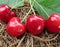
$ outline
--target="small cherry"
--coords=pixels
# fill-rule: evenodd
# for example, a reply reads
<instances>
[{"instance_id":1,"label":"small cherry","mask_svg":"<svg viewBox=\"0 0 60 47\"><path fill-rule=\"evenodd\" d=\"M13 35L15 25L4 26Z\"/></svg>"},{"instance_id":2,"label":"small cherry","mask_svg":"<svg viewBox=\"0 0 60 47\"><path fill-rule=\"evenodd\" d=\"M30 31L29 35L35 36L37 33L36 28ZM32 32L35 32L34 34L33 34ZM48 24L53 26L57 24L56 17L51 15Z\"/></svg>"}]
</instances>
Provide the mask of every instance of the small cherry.
<instances>
[{"instance_id":1,"label":"small cherry","mask_svg":"<svg viewBox=\"0 0 60 47\"><path fill-rule=\"evenodd\" d=\"M47 32L54 33L58 33L60 30L60 15L55 13L53 14L49 15L51 16L46 20L46 29L49 31Z\"/></svg>"},{"instance_id":2,"label":"small cherry","mask_svg":"<svg viewBox=\"0 0 60 47\"><path fill-rule=\"evenodd\" d=\"M13 37L17 37L23 35L25 32L25 28L24 24L21 23L19 18L15 17L14 17L12 18L11 18L6 27L6 32Z\"/></svg>"},{"instance_id":3,"label":"small cherry","mask_svg":"<svg viewBox=\"0 0 60 47\"><path fill-rule=\"evenodd\" d=\"M7 9L8 10L10 10L10 7L6 4L2 4L1 8L2 7L3 7Z\"/></svg>"},{"instance_id":4,"label":"small cherry","mask_svg":"<svg viewBox=\"0 0 60 47\"><path fill-rule=\"evenodd\" d=\"M4 21L6 23L10 22L9 21L12 17L16 17L16 13L14 11L10 11L9 9L9 11L5 13L4 18L3 16L2 21Z\"/></svg>"},{"instance_id":5,"label":"small cherry","mask_svg":"<svg viewBox=\"0 0 60 47\"><path fill-rule=\"evenodd\" d=\"M12 17L16 17L16 13L13 11L11 11L9 6L5 4L4 3L1 7L0 5L0 20L6 23L8 23L8 22ZM13 14L12 15L12 13L13 13Z\"/></svg>"},{"instance_id":6,"label":"small cherry","mask_svg":"<svg viewBox=\"0 0 60 47\"><path fill-rule=\"evenodd\" d=\"M32 34L35 35L40 35L38 34L42 33L43 30L45 25L45 22L43 17L37 14L36 13L36 17L34 14L32 14L28 16L26 23L27 30Z\"/></svg>"}]
</instances>

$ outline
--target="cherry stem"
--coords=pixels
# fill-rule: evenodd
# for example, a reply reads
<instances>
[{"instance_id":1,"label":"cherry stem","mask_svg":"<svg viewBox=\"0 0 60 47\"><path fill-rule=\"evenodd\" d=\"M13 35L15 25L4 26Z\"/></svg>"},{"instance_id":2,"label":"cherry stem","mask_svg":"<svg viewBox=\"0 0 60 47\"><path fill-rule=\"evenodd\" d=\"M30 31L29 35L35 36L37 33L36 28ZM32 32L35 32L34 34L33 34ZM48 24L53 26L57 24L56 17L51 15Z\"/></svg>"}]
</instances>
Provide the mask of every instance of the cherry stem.
<instances>
[{"instance_id":1,"label":"cherry stem","mask_svg":"<svg viewBox=\"0 0 60 47\"><path fill-rule=\"evenodd\" d=\"M30 0L30 4L32 11L34 14L35 16L36 14L33 7L34 1L32 4L31 0Z\"/></svg>"},{"instance_id":2,"label":"cherry stem","mask_svg":"<svg viewBox=\"0 0 60 47\"><path fill-rule=\"evenodd\" d=\"M23 22L27 17L31 11L31 8L28 12L27 14L26 12L26 15L22 20L21 22Z\"/></svg>"},{"instance_id":3,"label":"cherry stem","mask_svg":"<svg viewBox=\"0 0 60 47\"><path fill-rule=\"evenodd\" d=\"M28 13L26 13L26 15L22 20L21 22L23 22L27 17L31 11L32 10L35 16L35 12L31 3L31 0L28 1L30 1L30 5L31 7Z\"/></svg>"},{"instance_id":4,"label":"cherry stem","mask_svg":"<svg viewBox=\"0 0 60 47\"><path fill-rule=\"evenodd\" d=\"M41 5L42 4L40 4L35 0L34 0L36 3L42 10L46 15L48 17L49 17L48 13L47 13Z\"/></svg>"},{"instance_id":5,"label":"cherry stem","mask_svg":"<svg viewBox=\"0 0 60 47\"><path fill-rule=\"evenodd\" d=\"M20 3L21 5L21 2L25 1L23 0L22 1L18 3L12 7L11 6L11 10L15 8L16 8L16 5L17 7Z\"/></svg>"},{"instance_id":6,"label":"cherry stem","mask_svg":"<svg viewBox=\"0 0 60 47\"><path fill-rule=\"evenodd\" d=\"M27 17L31 11L32 10L34 14L35 15L36 15L32 4L31 5L31 0L28 1L30 1L30 5L31 7L28 13L25 14L27 15L23 18L21 22L23 22ZM33 3L34 3L34 2L33 1Z\"/></svg>"}]
</instances>

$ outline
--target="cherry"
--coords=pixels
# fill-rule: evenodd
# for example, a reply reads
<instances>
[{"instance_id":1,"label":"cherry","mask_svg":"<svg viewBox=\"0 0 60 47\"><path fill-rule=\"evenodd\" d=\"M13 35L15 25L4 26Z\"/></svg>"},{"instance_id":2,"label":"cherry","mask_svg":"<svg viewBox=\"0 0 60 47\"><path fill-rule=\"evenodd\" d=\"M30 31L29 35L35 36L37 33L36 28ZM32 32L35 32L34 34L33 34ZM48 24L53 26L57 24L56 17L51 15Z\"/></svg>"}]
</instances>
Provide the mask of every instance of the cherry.
<instances>
[{"instance_id":1,"label":"cherry","mask_svg":"<svg viewBox=\"0 0 60 47\"><path fill-rule=\"evenodd\" d=\"M6 4L2 4L1 8L2 7L3 7L8 10L10 10L10 7Z\"/></svg>"},{"instance_id":2,"label":"cherry","mask_svg":"<svg viewBox=\"0 0 60 47\"><path fill-rule=\"evenodd\" d=\"M6 12L2 19L2 21L6 22L7 24L9 21L12 17L16 17L16 13L13 11L8 11L10 12Z\"/></svg>"},{"instance_id":3,"label":"cherry","mask_svg":"<svg viewBox=\"0 0 60 47\"><path fill-rule=\"evenodd\" d=\"M49 31L47 32L54 33L58 33L60 30L60 15L58 14L54 14L56 13L52 14L51 15L46 21L46 29Z\"/></svg>"},{"instance_id":4,"label":"cherry","mask_svg":"<svg viewBox=\"0 0 60 47\"><path fill-rule=\"evenodd\" d=\"M37 14L36 13L36 17L34 14L32 14L28 16L26 23L27 30L32 34L34 35L38 35L43 31L44 27L45 24L44 19L43 17Z\"/></svg>"},{"instance_id":5,"label":"cherry","mask_svg":"<svg viewBox=\"0 0 60 47\"><path fill-rule=\"evenodd\" d=\"M12 18L11 18L6 27L6 32L13 37L17 37L23 35L25 32L25 28L24 24L21 23L19 18L18 17L14 17Z\"/></svg>"},{"instance_id":6,"label":"cherry","mask_svg":"<svg viewBox=\"0 0 60 47\"><path fill-rule=\"evenodd\" d=\"M0 5L0 20L6 23L8 23L8 22L12 17L16 17L16 13L15 12L10 10L9 6L5 4L4 3L1 7Z\"/></svg>"}]
</instances>

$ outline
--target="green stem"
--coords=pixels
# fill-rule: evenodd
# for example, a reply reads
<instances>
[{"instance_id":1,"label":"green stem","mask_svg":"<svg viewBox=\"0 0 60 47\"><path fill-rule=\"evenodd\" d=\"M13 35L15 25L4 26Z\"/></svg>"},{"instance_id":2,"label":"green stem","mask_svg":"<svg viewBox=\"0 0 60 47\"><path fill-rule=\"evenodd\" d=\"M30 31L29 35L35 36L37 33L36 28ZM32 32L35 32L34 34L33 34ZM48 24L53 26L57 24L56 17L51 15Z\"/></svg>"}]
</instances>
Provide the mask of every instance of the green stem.
<instances>
[{"instance_id":1,"label":"green stem","mask_svg":"<svg viewBox=\"0 0 60 47\"><path fill-rule=\"evenodd\" d=\"M23 22L27 17L31 11L31 8L27 14L26 12L26 15L22 20L21 22Z\"/></svg>"},{"instance_id":2,"label":"green stem","mask_svg":"<svg viewBox=\"0 0 60 47\"><path fill-rule=\"evenodd\" d=\"M34 14L35 15L36 15L32 4L35 4L33 3L35 2L31 3L31 0L30 1L30 5L32 10Z\"/></svg>"},{"instance_id":3,"label":"green stem","mask_svg":"<svg viewBox=\"0 0 60 47\"><path fill-rule=\"evenodd\" d=\"M39 4L39 6L42 10L47 16L48 17L49 17L48 13L47 13L41 5L42 4L40 4L35 0L33 1L35 1L38 6Z\"/></svg>"},{"instance_id":4,"label":"green stem","mask_svg":"<svg viewBox=\"0 0 60 47\"><path fill-rule=\"evenodd\" d=\"M29 0L31 8L30 9L28 13L26 13L26 15L22 20L21 22L23 22L27 17L31 11L32 10L35 16L35 12L31 3L31 0Z\"/></svg>"},{"instance_id":5,"label":"green stem","mask_svg":"<svg viewBox=\"0 0 60 47\"><path fill-rule=\"evenodd\" d=\"M12 7L11 6L11 11L14 7L15 9L17 5L18 6L21 2L25 1L23 0L22 1L18 3Z\"/></svg>"}]
</instances>

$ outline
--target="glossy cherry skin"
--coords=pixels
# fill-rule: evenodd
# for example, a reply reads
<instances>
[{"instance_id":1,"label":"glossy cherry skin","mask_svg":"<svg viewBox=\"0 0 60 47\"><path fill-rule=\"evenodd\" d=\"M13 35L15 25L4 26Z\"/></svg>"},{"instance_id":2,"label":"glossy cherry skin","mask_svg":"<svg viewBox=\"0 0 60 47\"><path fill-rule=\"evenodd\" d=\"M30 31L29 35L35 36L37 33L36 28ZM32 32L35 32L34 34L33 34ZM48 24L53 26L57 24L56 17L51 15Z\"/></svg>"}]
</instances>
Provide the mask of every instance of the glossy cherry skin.
<instances>
[{"instance_id":1,"label":"glossy cherry skin","mask_svg":"<svg viewBox=\"0 0 60 47\"><path fill-rule=\"evenodd\" d=\"M35 35L40 35L38 34L42 33L43 30L45 25L45 22L43 17L37 14L36 13L36 17L34 14L32 14L28 16L26 23L27 30L32 34Z\"/></svg>"},{"instance_id":2,"label":"glossy cherry skin","mask_svg":"<svg viewBox=\"0 0 60 47\"><path fill-rule=\"evenodd\" d=\"M8 23L6 27L6 31L9 35L13 37L17 37L23 35L25 32L25 28L24 24L21 23L19 18L15 17L13 17Z\"/></svg>"},{"instance_id":3,"label":"glossy cherry skin","mask_svg":"<svg viewBox=\"0 0 60 47\"><path fill-rule=\"evenodd\" d=\"M10 7L6 4L2 4L2 6L0 6L1 7L5 7L5 9L10 10Z\"/></svg>"},{"instance_id":4,"label":"glossy cherry skin","mask_svg":"<svg viewBox=\"0 0 60 47\"><path fill-rule=\"evenodd\" d=\"M12 17L16 17L16 13L15 12L10 10L9 6L5 4L4 3L1 7L0 5L0 20L6 23L8 23L8 22Z\"/></svg>"},{"instance_id":5,"label":"glossy cherry skin","mask_svg":"<svg viewBox=\"0 0 60 47\"><path fill-rule=\"evenodd\" d=\"M54 14L56 13L50 15L50 16L46 21L46 29L49 31L47 32L54 33L58 33L60 30L60 15L58 14Z\"/></svg>"},{"instance_id":6,"label":"glossy cherry skin","mask_svg":"<svg viewBox=\"0 0 60 47\"><path fill-rule=\"evenodd\" d=\"M13 11L9 11L4 14L6 15L3 15L2 21L6 23L10 22L9 21L12 17L16 17L16 13Z\"/></svg>"}]
</instances>

